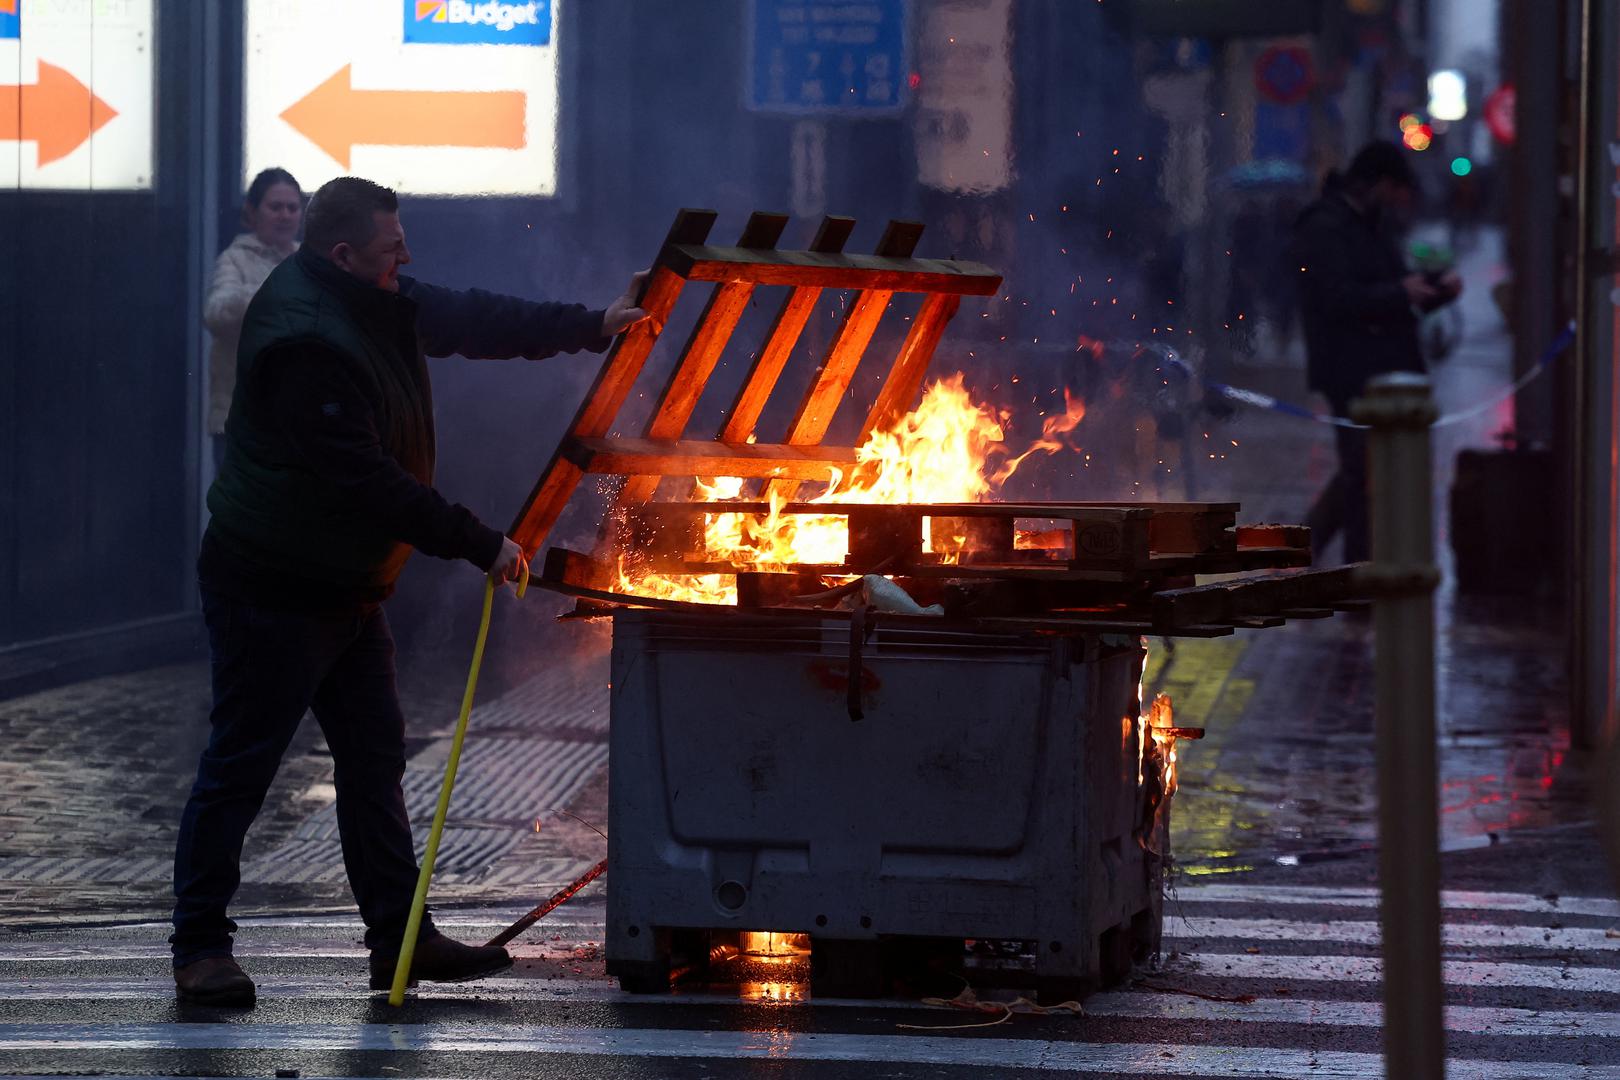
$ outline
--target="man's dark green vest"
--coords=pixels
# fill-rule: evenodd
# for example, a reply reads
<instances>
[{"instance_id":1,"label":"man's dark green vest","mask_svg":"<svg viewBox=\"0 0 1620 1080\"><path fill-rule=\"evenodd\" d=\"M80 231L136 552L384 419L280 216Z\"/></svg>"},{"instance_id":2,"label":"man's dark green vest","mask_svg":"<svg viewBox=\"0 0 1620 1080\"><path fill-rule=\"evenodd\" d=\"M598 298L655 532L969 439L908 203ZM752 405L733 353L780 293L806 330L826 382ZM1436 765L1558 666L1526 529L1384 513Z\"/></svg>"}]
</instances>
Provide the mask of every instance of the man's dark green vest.
<instances>
[{"instance_id":1,"label":"man's dark green vest","mask_svg":"<svg viewBox=\"0 0 1620 1080\"><path fill-rule=\"evenodd\" d=\"M238 351L238 377L225 430L225 459L207 497L212 532L235 553L277 572L363 591L388 592L412 550L356 505L342 488L309 469L274 432L263 376L287 350L313 346L343 365L373 411L383 450L425 485L433 482L434 440L430 383L415 331L416 306L411 300L355 279L322 257L300 251L275 269L247 308Z\"/></svg>"}]
</instances>

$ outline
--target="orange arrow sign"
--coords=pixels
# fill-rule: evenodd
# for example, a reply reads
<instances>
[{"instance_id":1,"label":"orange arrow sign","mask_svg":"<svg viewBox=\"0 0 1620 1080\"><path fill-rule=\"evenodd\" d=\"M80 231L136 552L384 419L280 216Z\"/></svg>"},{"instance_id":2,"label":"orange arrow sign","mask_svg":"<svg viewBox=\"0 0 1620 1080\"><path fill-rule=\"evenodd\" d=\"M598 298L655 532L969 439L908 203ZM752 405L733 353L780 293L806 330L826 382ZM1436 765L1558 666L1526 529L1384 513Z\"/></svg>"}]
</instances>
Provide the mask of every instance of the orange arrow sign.
<instances>
[{"instance_id":1,"label":"orange arrow sign","mask_svg":"<svg viewBox=\"0 0 1620 1080\"><path fill-rule=\"evenodd\" d=\"M37 83L20 85L0 85L0 141L13 140L38 142L38 164L42 166L68 155L119 113L64 69L39 61Z\"/></svg>"},{"instance_id":2,"label":"orange arrow sign","mask_svg":"<svg viewBox=\"0 0 1620 1080\"><path fill-rule=\"evenodd\" d=\"M407 91L355 90L351 84L351 67L347 65L282 113L280 117L348 169L354 145L494 147L519 150L526 145L526 95L520 91Z\"/></svg>"}]
</instances>

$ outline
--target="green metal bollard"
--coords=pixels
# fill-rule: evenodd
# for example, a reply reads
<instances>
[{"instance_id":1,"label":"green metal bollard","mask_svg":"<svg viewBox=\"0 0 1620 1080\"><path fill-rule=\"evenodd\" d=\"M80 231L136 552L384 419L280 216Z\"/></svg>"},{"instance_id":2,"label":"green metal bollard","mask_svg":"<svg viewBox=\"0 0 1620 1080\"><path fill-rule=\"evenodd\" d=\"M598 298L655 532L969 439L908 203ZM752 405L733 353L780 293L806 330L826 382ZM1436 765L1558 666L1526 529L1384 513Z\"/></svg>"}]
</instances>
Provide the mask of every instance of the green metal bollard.
<instances>
[{"instance_id":1,"label":"green metal bollard","mask_svg":"<svg viewBox=\"0 0 1620 1080\"><path fill-rule=\"evenodd\" d=\"M1354 420L1369 426L1372 563L1361 568L1357 577L1364 591L1374 597L1376 717L1385 1058L1385 1075L1393 1080L1445 1080L1439 880L1433 592L1440 578L1434 559L1430 426L1437 416L1427 377L1399 372L1372 379L1351 409Z\"/></svg>"}]
</instances>

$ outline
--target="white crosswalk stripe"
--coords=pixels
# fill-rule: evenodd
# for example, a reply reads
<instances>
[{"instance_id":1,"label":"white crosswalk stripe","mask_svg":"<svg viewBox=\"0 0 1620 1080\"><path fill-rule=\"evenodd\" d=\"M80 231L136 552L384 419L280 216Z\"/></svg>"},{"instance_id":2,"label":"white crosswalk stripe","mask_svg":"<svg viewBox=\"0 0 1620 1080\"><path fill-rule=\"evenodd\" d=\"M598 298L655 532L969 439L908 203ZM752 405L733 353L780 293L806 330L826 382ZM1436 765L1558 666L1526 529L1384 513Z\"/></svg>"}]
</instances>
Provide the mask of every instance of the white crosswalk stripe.
<instances>
[{"instance_id":1,"label":"white crosswalk stripe","mask_svg":"<svg viewBox=\"0 0 1620 1080\"><path fill-rule=\"evenodd\" d=\"M1087 1016L1255 1024L1309 1024L1369 1028L1382 1027L1382 1008L1378 1002L1303 1000L1209 1001L1141 990L1103 992L1085 1000ZM672 1007L735 1005L737 994L686 991L662 997L636 997L603 983L531 978L492 978L463 986L448 985L431 988L437 999L580 1004L638 1004ZM1508 1034L1519 1036L1620 1038L1620 1013L1452 1006L1446 1012L1448 1030L1461 1033ZM105 979L95 986L85 986L82 980L49 979L45 980L0 980L0 1002L60 1000L71 997L100 1001L167 1000L170 988L153 980ZM293 978L271 976L256 980L261 997L295 997L304 1002L351 1001L368 993L363 977ZM878 1010L895 1008L894 1000L824 999L816 1001L817 1008Z\"/></svg>"},{"instance_id":2,"label":"white crosswalk stripe","mask_svg":"<svg viewBox=\"0 0 1620 1080\"><path fill-rule=\"evenodd\" d=\"M1213 883L1206 885L1181 887L1173 892L1174 899L1189 903L1210 903L1228 901L1251 904L1261 901L1270 906L1377 908L1379 901L1378 889L1365 887L1297 886L1269 886L1259 890L1252 886ZM1455 910L1507 911L1535 914L1587 915L1620 919L1620 900L1604 898L1552 897L1515 893L1446 890L1441 893L1442 907Z\"/></svg>"},{"instance_id":3,"label":"white crosswalk stripe","mask_svg":"<svg viewBox=\"0 0 1620 1080\"><path fill-rule=\"evenodd\" d=\"M602 1063L643 1061L634 1075L688 1074L679 1063L700 1063L717 1077L746 1075L749 1062L843 1063L854 1076L876 1066L958 1070L998 1080L1010 1070L1104 1077L1322 1077L1381 1078L1377 892L1365 889L1215 885L1179 888L1168 908L1164 964L1135 986L1090 997L1083 1018L1019 1015L992 1031L905 1031L899 1023L946 1028L990 1018L903 1001L820 1000L777 1006L784 1023L760 1025L757 1009L745 1024L736 993L705 990L652 998L626 995L601 977L512 974L464 986L421 988L417 1004L391 1024L366 986L355 918L305 916L242 920L241 953L260 984L260 1009L225 1023L164 1023L173 993L163 968L162 928L154 924L0 939L0 1073L43 1063L107 1074L215 1070L233 1054L289 1055L312 1064L302 1075L341 1075L347 1065L379 1075L376 1055L467 1055L452 1076L486 1076L507 1059L532 1072L563 1056ZM1511 893L1447 893L1446 966L1451 1080L1620 1080L1620 938L1609 936L1620 905L1607 898L1553 898ZM600 899L572 905L516 947L520 959L565 960L602 938ZM439 924L472 941L503 926L522 911L487 908L441 913Z\"/></svg>"},{"instance_id":4,"label":"white crosswalk stripe","mask_svg":"<svg viewBox=\"0 0 1620 1080\"><path fill-rule=\"evenodd\" d=\"M1182 940L1236 939L1254 942L1286 941L1378 945L1381 933L1377 922L1334 920L1323 922L1304 922L1282 919L1238 919L1218 917L1167 917L1166 932ZM1620 938L1609 936L1605 927L1563 928L1465 924L1450 924L1443 928L1444 945L1465 948L1513 947L1620 952Z\"/></svg>"},{"instance_id":5,"label":"white crosswalk stripe","mask_svg":"<svg viewBox=\"0 0 1620 1080\"><path fill-rule=\"evenodd\" d=\"M684 1058L908 1064L1133 1076L1167 1075L1230 1078L1325 1077L1343 1080L1369 1080L1383 1075L1382 1058L1374 1053L1218 1046L1174 1046L1158 1043L1095 1044L1046 1040L779 1032L556 1028L502 1025L365 1025L352 1029L303 1025L133 1025L94 1028L66 1025L0 1025L0 1051L113 1050L213 1051L232 1050L518 1053L624 1058ZM1620 1080L1620 1067L1473 1060L1448 1064L1448 1073L1469 1080Z\"/></svg>"},{"instance_id":6,"label":"white crosswalk stripe","mask_svg":"<svg viewBox=\"0 0 1620 1080\"><path fill-rule=\"evenodd\" d=\"M354 1029L307 1025L130 1025L94 1028L65 1025L34 1025L26 1032L15 1031L21 1025L0 1025L0 1050L46 1051L64 1048L142 1050L282 1050L561 1054L632 1058L684 1058L891 1063L1034 1070L1066 1073L1258 1078L1304 1076L1362 1080L1383 1075L1381 1056L1371 1053L1244 1047L1172 1046L1156 1043L1095 1044L1052 1040L740 1031L557 1028L507 1025L364 1025ZM1473 1061L1456 1065L1472 1080L1620 1080L1620 1067L1573 1067L1561 1064Z\"/></svg>"}]
</instances>

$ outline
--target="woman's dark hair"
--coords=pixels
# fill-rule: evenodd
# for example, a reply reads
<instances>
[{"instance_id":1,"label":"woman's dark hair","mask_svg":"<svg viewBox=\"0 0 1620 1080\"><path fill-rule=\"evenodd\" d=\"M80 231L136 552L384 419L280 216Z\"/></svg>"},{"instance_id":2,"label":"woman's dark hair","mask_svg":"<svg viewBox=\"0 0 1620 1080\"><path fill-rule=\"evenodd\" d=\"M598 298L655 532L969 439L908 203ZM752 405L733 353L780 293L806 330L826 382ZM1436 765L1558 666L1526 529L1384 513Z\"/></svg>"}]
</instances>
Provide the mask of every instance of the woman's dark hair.
<instances>
[{"instance_id":1,"label":"woman's dark hair","mask_svg":"<svg viewBox=\"0 0 1620 1080\"><path fill-rule=\"evenodd\" d=\"M302 196L302 191L297 181L288 170L277 167L270 167L257 174L248 187L245 200L247 205L255 209L259 207L270 188L278 184L288 184Z\"/></svg>"},{"instance_id":2,"label":"woman's dark hair","mask_svg":"<svg viewBox=\"0 0 1620 1080\"><path fill-rule=\"evenodd\" d=\"M305 222L305 246L323 255L339 243L348 243L358 248L369 242L376 232L375 212L393 213L398 210L397 194L391 189L359 177L343 176L327 182L314 195L306 213Z\"/></svg>"}]
</instances>

